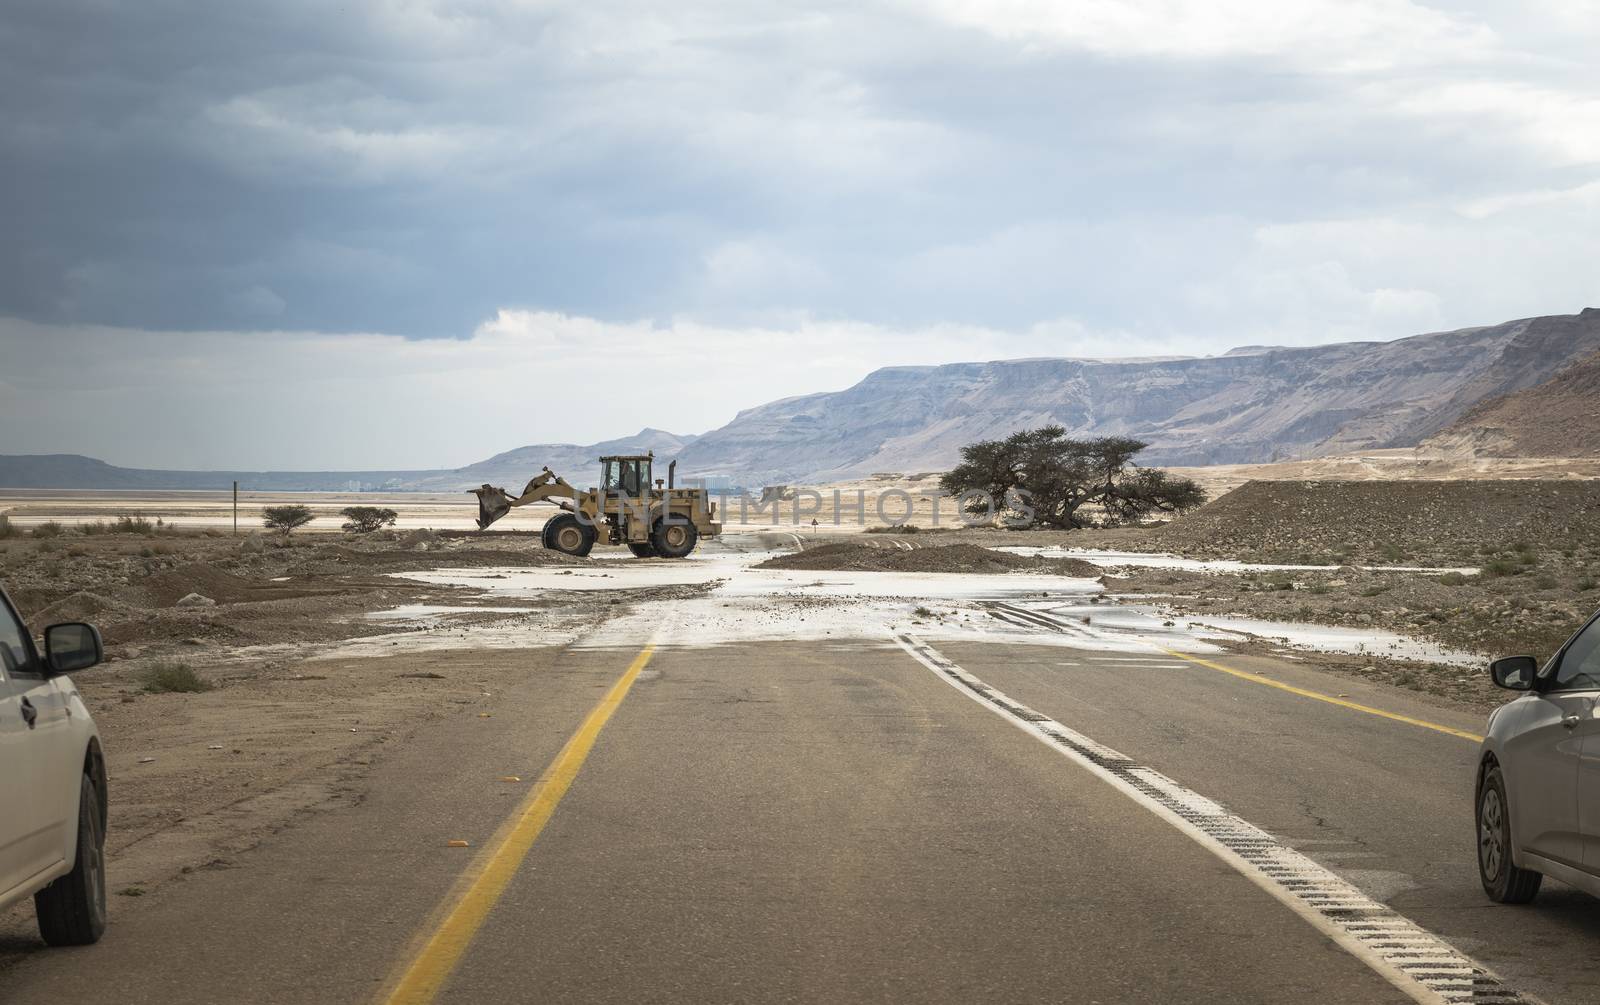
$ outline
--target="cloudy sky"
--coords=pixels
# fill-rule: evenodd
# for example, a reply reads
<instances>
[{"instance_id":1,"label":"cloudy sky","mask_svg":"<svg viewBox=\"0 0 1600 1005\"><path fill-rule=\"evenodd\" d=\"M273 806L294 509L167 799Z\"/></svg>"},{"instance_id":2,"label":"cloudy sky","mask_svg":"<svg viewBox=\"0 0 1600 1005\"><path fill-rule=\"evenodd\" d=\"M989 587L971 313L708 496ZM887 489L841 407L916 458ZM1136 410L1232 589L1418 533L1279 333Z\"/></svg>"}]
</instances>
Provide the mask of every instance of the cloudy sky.
<instances>
[{"instance_id":1,"label":"cloudy sky","mask_svg":"<svg viewBox=\"0 0 1600 1005\"><path fill-rule=\"evenodd\" d=\"M9 0L0 16L0 453L79 452L139 467L452 467L525 442L599 440L649 426L699 433L771 398L848 386L876 366L1021 356L1209 353L1247 344L1379 339L1600 305L1600 0L1494 0L1430 5L1402 0L798 0L301 2Z\"/></svg>"}]
</instances>

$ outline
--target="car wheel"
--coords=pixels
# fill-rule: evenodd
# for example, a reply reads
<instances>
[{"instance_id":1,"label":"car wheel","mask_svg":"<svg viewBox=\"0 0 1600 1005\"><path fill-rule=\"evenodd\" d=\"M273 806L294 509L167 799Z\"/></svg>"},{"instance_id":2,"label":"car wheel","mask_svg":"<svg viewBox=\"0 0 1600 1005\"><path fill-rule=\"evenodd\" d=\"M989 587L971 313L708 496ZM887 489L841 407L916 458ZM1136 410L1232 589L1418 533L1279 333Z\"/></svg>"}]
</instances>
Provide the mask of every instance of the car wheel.
<instances>
[{"instance_id":1,"label":"car wheel","mask_svg":"<svg viewBox=\"0 0 1600 1005\"><path fill-rule=\"evenodd\" d=\"M1530 902L1539 890L1543 876L1538 872L1517 867L1513 862L1509 807L1499 767L1492 767L1486 772L1478 797L1476 813L1478 845L1478 862L1481 882L1489 898L1500 903L1518 904Z\"/></svg>"},{"instance_id":2,"label":"car wheel","mask_svg":"<svg viewBox=\"0 0 1600 1005\"><path fill-rule=\"evenodd\" d=\"M72 871L56 880L35 895L36 915L41 936L51 946L87 945L98 941L106 926L106 883L104 867L104 822L99 798L92 780L85 774L81 779L76 861Z\"/></svg>"}]
</instances>

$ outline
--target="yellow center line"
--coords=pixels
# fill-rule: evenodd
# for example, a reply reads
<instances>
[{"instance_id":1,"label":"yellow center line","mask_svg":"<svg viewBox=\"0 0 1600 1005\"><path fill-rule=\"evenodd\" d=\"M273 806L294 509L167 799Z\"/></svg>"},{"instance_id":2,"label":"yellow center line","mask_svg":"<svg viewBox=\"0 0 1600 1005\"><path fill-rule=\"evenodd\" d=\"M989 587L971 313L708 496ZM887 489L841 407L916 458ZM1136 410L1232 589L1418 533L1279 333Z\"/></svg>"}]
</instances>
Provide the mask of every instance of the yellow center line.
<instances>
[{"instance_id":1,"label":"yellow center line","mask_svg":"<svg viewBox=\"0 0 1600 1005\"><path fill-rule=\"evenodd\" d=\"M1287 684L1261 675L1239 670L1170 649L1164 649L1167 653L1182 660L1245 680L1275 688L1290 693L1360 712L1476 742L1482 742L1483 736L1467 731L1358 703L1323 693Z\"/></svg>"},{"instance_id":2,"label":"yellow center line","mask_svg":"<svg viewBox=\"0 0 1600 1005\"><path fill-rule=\"evenodd\" d=\"M473 863L457 884L458 893L443 920L391 984L392 991L379 999L389 1005L427 1005L438 994L522 863L584 763L600 733L654 653L649 647L642 650L559 752L515 812L494 834L483 855Z\"/></svg>"}]
</instances>

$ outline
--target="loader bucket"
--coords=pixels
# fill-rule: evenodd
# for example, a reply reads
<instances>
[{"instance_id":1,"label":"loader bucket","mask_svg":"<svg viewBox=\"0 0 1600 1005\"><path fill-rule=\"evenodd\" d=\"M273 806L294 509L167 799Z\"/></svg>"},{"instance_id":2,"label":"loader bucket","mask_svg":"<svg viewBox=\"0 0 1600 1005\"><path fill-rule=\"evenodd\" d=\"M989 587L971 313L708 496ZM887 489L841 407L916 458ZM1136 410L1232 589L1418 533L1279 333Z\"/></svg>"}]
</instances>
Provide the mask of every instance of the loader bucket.
<instances>
[{"instance_id":1,"label":"loader bucket","mask_svg":"<svg viewBox=\"0 0 1600 1005\"><path fill-rule=\"evenodd\" d=\"M476 523L479 529L484 530L511 510L508 497L504 490L485 484L480 488L472 491L479 499L479 512Z\"/></svg>"}]
</instances>

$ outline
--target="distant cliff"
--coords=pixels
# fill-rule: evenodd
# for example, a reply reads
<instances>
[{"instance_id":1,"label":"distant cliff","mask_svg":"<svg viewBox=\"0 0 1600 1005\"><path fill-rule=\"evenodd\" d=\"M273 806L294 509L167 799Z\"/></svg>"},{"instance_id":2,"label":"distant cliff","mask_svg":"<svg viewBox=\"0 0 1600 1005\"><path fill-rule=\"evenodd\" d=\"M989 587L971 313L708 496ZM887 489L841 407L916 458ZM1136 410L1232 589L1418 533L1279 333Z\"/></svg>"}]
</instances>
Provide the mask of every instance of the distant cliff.
<instances>
[{"instance_id":1,"label":"distant cliff","mask_svg":"<svg viewBox=\"0 0 1600 1005\"><path fill-rule=\"evenodd\" d=\"M1035 359L880 369L845 391L791 398L744 411L728 424L699 438L683 452L683 469L702 475L730 474L751 483L828 480L883 471L941 470L951 466L966 443L1052 422L1084 435L1126 434L1148 439L1154 446L1141 459L1147 463L1185 464L1240 463L1415 444L1446 426L1484 399L1539 384L1570 362L1600 350L1600 308L1573 315L1543 317L1381 343L1351 343L1305 348L1250 347L1215 357L1142 360Z\"/></svg>"},{"instance_id":2,"label":"distant cliff","mask_svg":"<svg viewBox=\"0 0 1600 1005\"><path fill-rule=\"evenodd\" d=\"M1543 383L1484 401L1426 442L1430 448L1444 452L1457 452L1486 457L1600 457L1600 353L1575 362Z\"/></svg>"}]
</instances>

